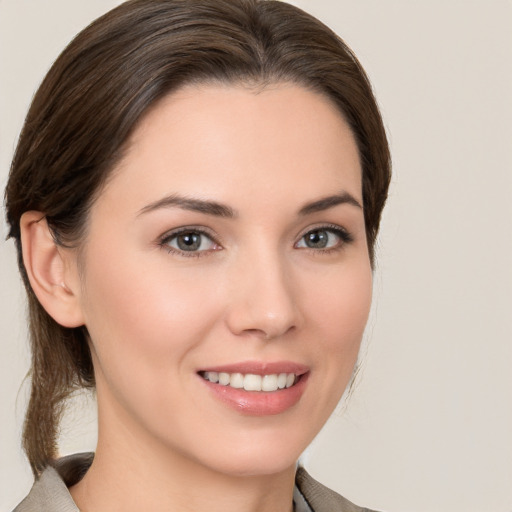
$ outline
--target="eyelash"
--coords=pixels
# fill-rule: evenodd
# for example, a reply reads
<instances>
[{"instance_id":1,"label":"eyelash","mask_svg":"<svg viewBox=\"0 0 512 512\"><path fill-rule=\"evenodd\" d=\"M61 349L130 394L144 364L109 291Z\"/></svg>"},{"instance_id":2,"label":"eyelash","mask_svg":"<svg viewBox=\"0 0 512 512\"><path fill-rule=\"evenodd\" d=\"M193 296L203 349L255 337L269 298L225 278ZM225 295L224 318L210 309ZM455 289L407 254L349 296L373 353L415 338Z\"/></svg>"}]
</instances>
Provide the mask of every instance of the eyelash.
<instances>
[{"instance_id":1,"label":"eyelash","mask_svg":"<svg viewBox=\"0 0 512 512\"><path fill-rule=\"evenodd\" d=\"M158 245L169 253L184 257L202 257L208 255L210 252L220 250L220 249L205 250L199 251L184 251L170 246L169 243L180 235L187 233L204 236L217 246L222 247L220 243L216 239L211 232L203 228L192 226L186 226L167 233L160 238Z\"/></svg>"},{"instance_id":2,"label":"eyelash","mask_svg":"<svg viewBox=\"0 0 512 512\"><path fill-rule=\"evenodd\" d=\"M295 246L304 239L309 234L316 232L327 232L333 234L339 238L339 242L332 247L326 248L312 248L306 247L304 248L316 255L325 255L342 250L344 246L353 242L354 242L354 236L343 227L337 225L327 224L328 225L323 224L317 226L308 228L301 236L298 242L293 246Z\"/></svg>"},{"instance_id":3,"label":"eyelash","mask_svg":"<svg viewBox=\"0 0 512 512\"><path fill-rule=\"evenodd\" d=\"M159 240L158 245L169 253L184 257L203 257L222 249L222 246L211 232L201 227L189 226L185 226L163 235ZM329 254L333 252L340 251L345 245L353 242L354 238L346 229L336 225L320 225L316 227L310 228L301 235L298 242L294 244L295 249L299 243L304 240L307 235L316 232L327 232L333 234L339 238L339 242L333 247L325 248L316 248L306 247L298 249L305 249L316 254ZM186 251L171 247L169 243L175 239L180 235L186 233L203 236L209 239L214 245L220 247L210 250L190 251Z\"/></svg>"}]
</instances>

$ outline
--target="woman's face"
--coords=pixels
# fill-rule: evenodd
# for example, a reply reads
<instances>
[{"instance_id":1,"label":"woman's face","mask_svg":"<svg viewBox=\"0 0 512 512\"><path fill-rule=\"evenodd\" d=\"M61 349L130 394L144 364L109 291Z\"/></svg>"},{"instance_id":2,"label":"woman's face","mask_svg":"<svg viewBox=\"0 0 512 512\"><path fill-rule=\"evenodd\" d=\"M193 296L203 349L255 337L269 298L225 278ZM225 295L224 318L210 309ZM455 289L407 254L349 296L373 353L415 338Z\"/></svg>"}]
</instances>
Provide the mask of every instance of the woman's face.
<instances>
[{"instance_id":1,"label":"woman's face","mask_svg":"<svg viewBox=\"0 0 512 512\"><path fill-rule=\"evenodd\" d=\"M101 441L130 443L146 453L175 457L211 470L238 475L267 474L290 468L333 411L351 377L370 305L372 279L362 210L361 169L353 136L337 110L325 97L294 85L278 84L257 92L240 86L216 85L188 86L162 100L144 119L133 134L125 156L91 210L88 234L82 252L80 305L90 337L97 383Z\"/></svg>"}]
</instances>

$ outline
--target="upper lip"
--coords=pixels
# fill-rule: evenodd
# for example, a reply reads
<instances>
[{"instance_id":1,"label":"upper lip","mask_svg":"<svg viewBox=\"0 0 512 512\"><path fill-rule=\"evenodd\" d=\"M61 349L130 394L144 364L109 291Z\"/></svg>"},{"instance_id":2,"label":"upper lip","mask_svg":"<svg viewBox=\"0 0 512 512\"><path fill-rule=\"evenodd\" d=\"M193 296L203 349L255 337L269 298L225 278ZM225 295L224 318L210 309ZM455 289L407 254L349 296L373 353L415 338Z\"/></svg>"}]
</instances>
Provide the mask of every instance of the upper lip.
<instances>
[{"instance_id":1,"label":"upper lip","mask_svg":"<svg viewBox=\"0 0 512 512\"><path fill-rule=\"evenodd\" d=\"M249 374L260 375L265 375L285 373L293 373L297 375L301 375L307 373L310 369L305 365L290 361L277 361L273 362L251 361L240 362L220 365L202 368L198 372L217 372Z\"/></svg>"}]
</instances>

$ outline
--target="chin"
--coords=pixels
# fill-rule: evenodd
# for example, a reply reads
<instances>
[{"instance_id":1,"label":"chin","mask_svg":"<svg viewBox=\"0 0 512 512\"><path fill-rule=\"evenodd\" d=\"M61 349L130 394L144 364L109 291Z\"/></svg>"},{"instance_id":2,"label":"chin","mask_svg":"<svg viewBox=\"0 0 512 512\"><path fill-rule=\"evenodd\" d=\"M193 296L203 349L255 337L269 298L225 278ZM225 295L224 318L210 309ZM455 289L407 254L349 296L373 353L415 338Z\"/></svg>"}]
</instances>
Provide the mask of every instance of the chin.
<instances>
[{"instance_id":1,"label":"chin","mask_svg":"<svg viewBox=\"0 0 512 512\"><path fill-rule=\"evenodd\" d=\"M272 475L295 469L298 459L309 443L305 442L291 442L290 436L285 433L280 433L271 439L263 437L243 442L232 442L227 446L219 443L217 447L224 446L224 449L202 454L202 464L208 466L214 471L228 475L243 477Z\"/></svg>"},{"instance_id":2,"label":"chin","mask_svg":"<svg viewBox=\"0 0 512 512\"><path fill-rule=\"evenodd\" d=\"M264 456L240 457L230 461L224 459L221 464L211 468L217 472L227 475L237 477L253 477L273 475L279 474L295 468L299 456L282 458L278 455L272 454L265 454Z\"/></svg>"}]
</instances>

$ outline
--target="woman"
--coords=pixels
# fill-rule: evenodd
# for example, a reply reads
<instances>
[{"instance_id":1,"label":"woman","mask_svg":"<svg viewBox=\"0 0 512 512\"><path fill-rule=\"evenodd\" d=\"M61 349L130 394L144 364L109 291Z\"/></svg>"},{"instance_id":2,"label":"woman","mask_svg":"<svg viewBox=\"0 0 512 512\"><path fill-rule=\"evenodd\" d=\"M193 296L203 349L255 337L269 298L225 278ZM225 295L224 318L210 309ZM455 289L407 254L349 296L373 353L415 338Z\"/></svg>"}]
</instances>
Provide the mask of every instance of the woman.
<instances>
[{"instance_id":1,"label":"woman","mask_svg":"<svg viewBox=\"0 0 512 512\"><path fill-rule=\"evenodd\" d=\"M81 510L181 509L264 510L363 510L312 480L303 469L296 469L297 458L320 430L350 382L370 305L373 250L390 176L389 153L381 118L364 71L348 48L324 25L295 7L279 2L251 0L132 0L121 5L80 33L54 64L35 97L17 147L6 192L7 215L29 299L33 358L31 397L26 418L23 443L37 481L29 496L16 510ZM96 454L59 459L56 441L60 413L67 395L83 387L97 390L99 434Z\"/></svg>"}]
</instances>

